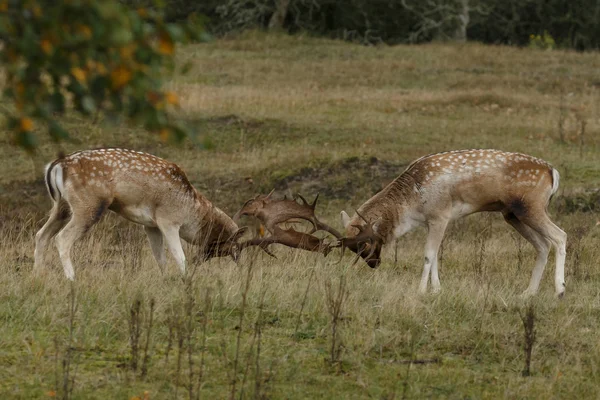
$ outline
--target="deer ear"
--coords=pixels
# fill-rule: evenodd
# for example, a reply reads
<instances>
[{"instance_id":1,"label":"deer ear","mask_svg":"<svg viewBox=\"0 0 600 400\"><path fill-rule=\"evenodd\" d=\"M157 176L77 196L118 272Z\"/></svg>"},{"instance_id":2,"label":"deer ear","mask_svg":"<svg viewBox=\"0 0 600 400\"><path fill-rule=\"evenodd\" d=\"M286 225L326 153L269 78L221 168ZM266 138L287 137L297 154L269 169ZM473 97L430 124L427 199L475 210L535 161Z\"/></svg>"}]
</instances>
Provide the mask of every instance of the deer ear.
<instances>
[{"instance_id":1,"label":"deer ear","mask_svg":"<svg viewBox=\"0 0 600 400\"><path fill-rule=\"evenodd\" d=\"M372 228L375 233L379 234L379 230L384 219L380 218L373 223Z\"/></svg>"},{"instance_id":2,"label":"deer ear","mask_svg":"<svg viewBox=\"0 0 600 400\"><path fill-rule=\"evenodd\" d=\"M344 211L341 211L341 217L342 225L346 228L349 226L350 222L350 218L348 214Z\"/></svg>"}]
</instances>

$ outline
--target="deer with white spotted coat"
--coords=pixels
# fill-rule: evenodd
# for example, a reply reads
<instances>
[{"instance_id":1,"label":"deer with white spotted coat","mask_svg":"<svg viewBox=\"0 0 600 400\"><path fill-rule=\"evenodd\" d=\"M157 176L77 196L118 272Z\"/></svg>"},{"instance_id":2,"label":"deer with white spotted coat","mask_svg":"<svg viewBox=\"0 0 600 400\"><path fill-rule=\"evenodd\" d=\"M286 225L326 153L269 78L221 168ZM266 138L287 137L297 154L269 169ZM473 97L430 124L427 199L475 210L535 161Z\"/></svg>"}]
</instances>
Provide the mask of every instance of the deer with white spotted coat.
<instances>
[{"instance_id":1,"label":"deer with white spotted coat","mask_svg":"<svg viewBox=\"0 0 600 400\"><path fill-rule=\"evenodd\" d=\"M441 289L438 271L438 251L449 222L477 212L489 211L501 212L508 223L527 240L531 243L538 253L529 285L522 295L527 296L537 293L551 246L556 249L555 292L560 298L565 292L564 270L567 234L553 223L548 215L547 210L551 197L557 192L559 184L559 172L542 159L523 154L487 149L482 150L460 150L428 155L413 161L400 176L362 205L352 218L342 210L341 217L346 230L346 238L341 240L339 245L353 238L364 236L352 250L361 256L370 267L377 267L380 263L381 247L419 226L425 226L428 231L425 248L425 261L419 288L420 293L426 292L430 275L434 293Z\"/></svg>"},{"instance_id":2,"label":"deer with white spotted coat","mask_svg":"<svg viewBox=\"0 0 600 400\"><path fill-rule=\"evenodd\" d=\"M239 229L236 223L195 189L190 183L184 172L175 164L146 153L126 149L109 148L81 151L60 158L47 165L45 177L46 185L53 204L49 219L36 235L34 270L39 271L44 261L44 254L49 242L54 236L65 274L72 281L75 275L71 259L71 251L74 243L97 222L106 211L110 210L133 222L143 225L154 256L162 270L166 262L165 243L183 274L186 269L186 261L180 238L202 247L201 259L206 259L216 256L230 256L237 261L241 249L238 240L246 229Z\"/></svg>"}]
</instances>

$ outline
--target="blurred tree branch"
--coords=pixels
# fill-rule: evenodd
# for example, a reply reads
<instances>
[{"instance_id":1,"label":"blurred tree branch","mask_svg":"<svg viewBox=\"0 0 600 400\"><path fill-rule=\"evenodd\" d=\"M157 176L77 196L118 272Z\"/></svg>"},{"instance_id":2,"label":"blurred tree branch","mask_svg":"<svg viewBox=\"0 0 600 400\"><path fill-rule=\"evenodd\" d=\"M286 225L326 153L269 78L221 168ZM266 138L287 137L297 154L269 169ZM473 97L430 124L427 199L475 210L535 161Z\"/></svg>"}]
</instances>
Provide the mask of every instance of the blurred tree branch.
<instances>
[{"instance_id":1,"label":"blurred tree branch","mask_svg":"<svg viewBox=\"0 0 600 400\"><path fill-rule=\"evenodd\" d=\"M163 78L175 69L174 57L177 44L201 39L202 26L192 20L187 23L165 23L161 9L131 8L115 0L60 0L52 2L37 0L0 0L0 63L5 71L3 96L10 106L2 111L7 119L13 143L31 152L37 147L36 122L45 126L50 137L57 142L69 138L58 117L71 110L88 117L103 113L115 121L123 117L144 126L147 130L159 133L163 139L182 139L188 132L169 118L169 109L178 104L177 95L161 90Z\"/></svg>"}]
</instances>

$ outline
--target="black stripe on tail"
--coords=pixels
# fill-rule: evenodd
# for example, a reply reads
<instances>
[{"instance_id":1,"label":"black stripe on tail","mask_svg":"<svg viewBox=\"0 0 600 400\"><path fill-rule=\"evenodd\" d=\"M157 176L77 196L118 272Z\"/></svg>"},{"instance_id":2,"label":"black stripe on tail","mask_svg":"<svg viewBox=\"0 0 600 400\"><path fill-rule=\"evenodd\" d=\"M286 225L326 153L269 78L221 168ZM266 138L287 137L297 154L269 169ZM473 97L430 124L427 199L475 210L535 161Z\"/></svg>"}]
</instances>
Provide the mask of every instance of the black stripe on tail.
<instances>
[{"instance_id":1,"label":"black stripe on tail","mask_svg":"<svg viewBox=\"0 0 600 400\"><path fill-rule=\"evenodd\" d=\"M59 201L58 200L56 196L56 193L51 182L51 173L53 169L58 163L61 159L56 159L58 160L53 161L47 169L45 178L47 189L51 198L55 201Z\"/></svg>"}]
</instances>

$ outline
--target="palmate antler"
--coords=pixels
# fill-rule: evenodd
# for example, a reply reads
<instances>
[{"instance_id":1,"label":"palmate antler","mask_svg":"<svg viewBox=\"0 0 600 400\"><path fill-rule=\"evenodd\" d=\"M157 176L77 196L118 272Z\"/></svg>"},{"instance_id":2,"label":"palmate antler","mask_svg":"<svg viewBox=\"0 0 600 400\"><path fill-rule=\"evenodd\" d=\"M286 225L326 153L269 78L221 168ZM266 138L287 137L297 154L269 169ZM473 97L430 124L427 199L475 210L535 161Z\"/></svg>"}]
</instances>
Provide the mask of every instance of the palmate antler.
<instances>
[{"instance_id":1,"label":"palmate antler","mask_svg":"<svg viewBox=\"0 0 600 400\"><path fill-rule=\"evenodd\" d=\"M259 195L252 199L248 200L233 218L237 222L242 215L248 215L256 217L265 227L272 236L261 238L254 238L240 244L241 248L252 246L258 246L272 256L267 246L277 243L290 247L328 254L332 247L323 240L313 235L316 231L324 231L330 233L338 239L342 239L342 235L337 230L318 220L315 211L318 195L312 203L308 203L305 198L298 194L294 199L285 199L275 200L271 198L273 191L267 195ZM283 229L278 225L298 219L307 221L312 224L312 230L307 233L299 232L291 228ZM302 203L295 201L298 197Z\"/></svg>"},{"instance_id":2,"label":"palmate antler","mask_svg":"<svg viewBox=\"0 0 600 400\"><path fill-rule=\"evenodd\" d=\"M359 233L354 236L341 238L337 243L330 247L341 247L342 251L340 257L340 263L343 258L346 248L348 248L356 254L353 265L362 257L370 267L374 268L378 266L380 258L381 249L384 243L384 238L380 235L379 235L374 227L374 222L368 220L356 210L357 215L366 223L364 225L354 224L350 226L358 229Z\"/></svg>"},{"instance_id":3,"label":"palmate antler","mask_svg":"<svg viewBox=\"0 0 600 400\"><path fill-rule=\"evenodd\" d=\"M242 215L254 216L263 224L271 236L251 239L245 242L239 243L240 249L252 246L258 246L270 255L275 257L268 249L269 245L278 243L291 247L322 253L326 255L334 248L342 247L340 263L346 248L356 253L355 264L361 256L369 266L373 268L379 266L381 249L384 243L384 238L378 234L373 221L369 221L356 211L365 224L357 224L351 225L359 231L357 235L345 237L332 227L318 220L315 214L318 194L312 203L308 203L304 197L298 194L292 199L285 198L278 200L272 199L273 191L267 195L259 195L252 199L248 200L233 218L236 224ZM283 229L278 225L295 220L304 220L312 223L312 230L307 233L299 232L291 228ZM324 231L334 236L337 240L327 243L322 239L312 235L318 231Z\"/></svg>"}]
</instances>

